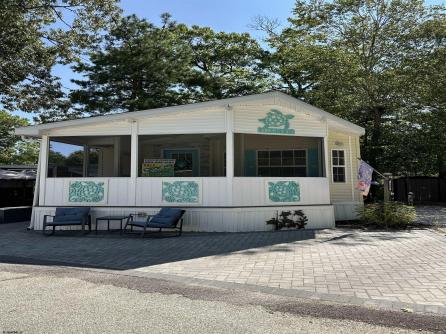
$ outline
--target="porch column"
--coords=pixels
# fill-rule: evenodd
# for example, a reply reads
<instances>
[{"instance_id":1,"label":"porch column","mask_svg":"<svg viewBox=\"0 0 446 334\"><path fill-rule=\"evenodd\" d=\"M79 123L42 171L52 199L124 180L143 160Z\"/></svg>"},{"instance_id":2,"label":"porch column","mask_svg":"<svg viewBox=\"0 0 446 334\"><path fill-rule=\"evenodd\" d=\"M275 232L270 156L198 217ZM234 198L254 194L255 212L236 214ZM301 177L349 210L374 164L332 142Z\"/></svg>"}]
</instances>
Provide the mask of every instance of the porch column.
<instances>
[{"instance_id":1,"label":"porch column","mask_svg":"<svg viewBox=\"0 0 446 334\"><path fill-rule=\"evenodd\" d=\"M136 205L136 183L138 175L138 123L134 120L130 120L131 124L131 154L130 177L130 189L129 193L132 198L129 198L130 202Z\"/></svg>"},{"instance_id":2,"label":"porch column","mask_svg":"<svg viewBox=\"0 0 446 334\"><path fill-rule=\"evenodd\" d=\"M49 145L49 137L46 135L42 135L40 149L40 160L39 158L40 165L39 188L39 205L44 205L45 201L45 184L47 176L48 167Z\"/></svg>"},{"instance_id":3,"label":"porch column","mask_svg":"<svg viewBox=\"0 0 446 334\"><path fill-rule=\"evenodd\" d=\"M130 174L131 178L136 178L138 175L138 124L136 121L132 121L131 126L131 172Z\"/></svg>"},{"instance_id":4,"label":"porch column","mask_svg":"<svg viewBox=\"0 0 446 334\"><path fill-rule=\"evenodd\" d=\"M227 191L227 197L228 205L232 205L233 191L234 166L234 112L230 106L228 106L226 112L226 169Z\"/></svg>"}]
</instances>

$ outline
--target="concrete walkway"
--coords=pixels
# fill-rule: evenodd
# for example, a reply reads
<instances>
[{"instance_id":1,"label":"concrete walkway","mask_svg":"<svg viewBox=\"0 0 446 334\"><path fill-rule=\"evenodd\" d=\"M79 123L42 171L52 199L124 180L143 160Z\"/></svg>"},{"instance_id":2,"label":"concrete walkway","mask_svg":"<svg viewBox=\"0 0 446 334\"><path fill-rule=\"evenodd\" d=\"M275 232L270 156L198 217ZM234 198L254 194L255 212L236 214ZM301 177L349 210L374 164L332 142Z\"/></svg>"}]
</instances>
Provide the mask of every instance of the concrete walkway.
<instances>
[{"instance_id":1,"label":"concrete walkway","mask_svg":"<svg viewBox=\"0 0 446 334\"><path fill-rule=\"evenodd\" d=\"M57 266L62 265L102 269L121 272L130 275L137 275L219 286L243 288L260 291L395 309L408 308L415 311L446 314L446 238L429 230L414 230L410 232L364 232L355 230L292 231L232 234L187 234L179 238L142 238L116 234L83 236L79 234L61 234L48 238L36 232L26 231L22 224L0 225L0 262Z\"/></svg>"}]
</instances>

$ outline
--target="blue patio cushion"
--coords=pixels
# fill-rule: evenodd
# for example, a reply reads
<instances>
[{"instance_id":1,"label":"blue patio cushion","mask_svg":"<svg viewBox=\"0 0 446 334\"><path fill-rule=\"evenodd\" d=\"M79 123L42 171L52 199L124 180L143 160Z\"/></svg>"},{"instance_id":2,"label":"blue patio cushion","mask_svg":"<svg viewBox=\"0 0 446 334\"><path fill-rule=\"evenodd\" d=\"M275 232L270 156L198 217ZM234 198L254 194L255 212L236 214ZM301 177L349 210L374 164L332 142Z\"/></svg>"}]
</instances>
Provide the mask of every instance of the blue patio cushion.
<instances>
[{"instance_id":1,"label":"blue patio cushion","mask_svg":"<svg viewBox=\"0 0 446 334\"><path fill-rule=\"evenodd\" d=\"M148 225L148 226L157 225L156 227L162 227L173 226L173 227L177 225L179 218L180 217L172 216L168 217L164 217L156 215L150 221Z\"/></svg>"},{"instance_id":2,"label":"blue patio cushion","mask_svg":"<svg viewBox=\"0 0 446 334\"><path fill-rule=\"evenodd\" d=\"M58 216L56 215L53 220L53 221L58 222L75 221L81 221L83 217L84 216L76 215L62 215Z\"/></svg>"},{"instance_id":3,"label":"blue patio cushion","mask_svg":"<svg viewBox=\"0 0 446 334\"><path fill-rule=\"evenodd\" d=\"M174 217L178 220L181 216L182 214L182 210L177 208L162 208L158 214L153 217Z\"/></svg>"},{"instance_id":4,"label":"blue patio cushion","mask_svg":"<svg viewBox=\"0 0 446 334\"><path fill-rule=\"evenodd\" d=\"M175 228L176 226L176 224L172 225L162 224L158 223L154 223L150 222L147 226L147 227L152 228Z\"/></svg>"},{"instance_id":5,"label":"blue patio cushion","mask_svg":"<svg viewBox=\"0 0 446 334\"><path fill-rule=\"evenodd\" d=\"M81 221L83 217L87 216L89 214L90 208L86 207L87 208L56 208L56 212L55 216L53 220L55 222L67 222L71 221L72 222Z\"/></svg>"},{"instance_id":6,"label":"blue patio cushion","mask_svg":"<svg viewBox=\"0 0 446 334\"><path fill-rule=\"evenodd\" d=\"M56 220L52 222L47 222L46 226L50 226L54 225L58 226L63 225L82 225L82 220L80 219L76 219L78 220Z\"/></svg>"},{"instance_id":7,"label":"blue patio cushion","mask_svg":"<svg viewBox=\"0 0 446 334\"><path fill-rule=\"evenodd\" d=\"M145 226L147 222L145 221L137 221L135 220L131 222L131 224L137 226L141 226L141 227Z\"/></svg>"}]
</instances>

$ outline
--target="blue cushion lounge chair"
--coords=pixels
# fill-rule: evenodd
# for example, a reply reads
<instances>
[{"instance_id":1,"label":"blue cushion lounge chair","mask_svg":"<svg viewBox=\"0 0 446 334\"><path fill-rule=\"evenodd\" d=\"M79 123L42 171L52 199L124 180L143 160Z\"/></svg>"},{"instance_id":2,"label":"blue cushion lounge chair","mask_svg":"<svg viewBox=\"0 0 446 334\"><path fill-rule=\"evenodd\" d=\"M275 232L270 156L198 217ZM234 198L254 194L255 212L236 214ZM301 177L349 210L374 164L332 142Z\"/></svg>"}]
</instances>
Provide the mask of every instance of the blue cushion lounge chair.
<instances>
[{"instance_id":1,"label":"blue cushion lounge chair","mask_svg":"<svg viewBox=\"0 0 446 334\"><path fill-rule=\"evenodd\" d=\"M90 232L91 230L91 218L89 214L90 210L90 207L70 208L60 208L56 208L55 216L49 215L45 215L43 225L43 232L45 235L47 226L52 226L52 232L50 235L54 234L56 226L82 226L82 231L85 231L85 225L88 225ZM48 221L48 217L52 217L52 221Z\"/></svg>"},{"instance_id":2,"label":"blue cushion lounge chair","mask_svg":"<svg viewBox=\"0 0 446 334\"><path fill-rule=\"evenodd\" d=\"M134 226L142 228L142 237L145 235L147 228L154 228L159 229L159 233L164 229L172 229L178 231L178 235L179 237L182 233L183 217L185 210L174 208L163 208L155 215L146 216L148 217L143 220L137 220L137 216L130 214L124 227L124 233L126 230L127 226L131 226L132 231Z\"/></svg>"}]
</instances>

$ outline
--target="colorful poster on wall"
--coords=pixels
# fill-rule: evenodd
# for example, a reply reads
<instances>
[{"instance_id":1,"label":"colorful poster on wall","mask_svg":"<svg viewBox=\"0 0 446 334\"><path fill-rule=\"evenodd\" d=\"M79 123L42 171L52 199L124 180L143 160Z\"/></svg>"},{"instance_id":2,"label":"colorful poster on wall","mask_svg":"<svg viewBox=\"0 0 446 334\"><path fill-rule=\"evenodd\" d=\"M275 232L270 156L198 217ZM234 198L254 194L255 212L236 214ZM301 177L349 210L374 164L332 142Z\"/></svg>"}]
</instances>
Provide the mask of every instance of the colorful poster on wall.
<instances>
[{"instance_id":1,"label":"colorful poster on wall","mask_svg":"<svg viewBox=\"0 0 446 334\"><path fill-rule=\"evenodd\" d=\"M155 177L174 177L174 171L175 159L144 159L142 166L142 176Z\"/></svg>"}]
</instances>

